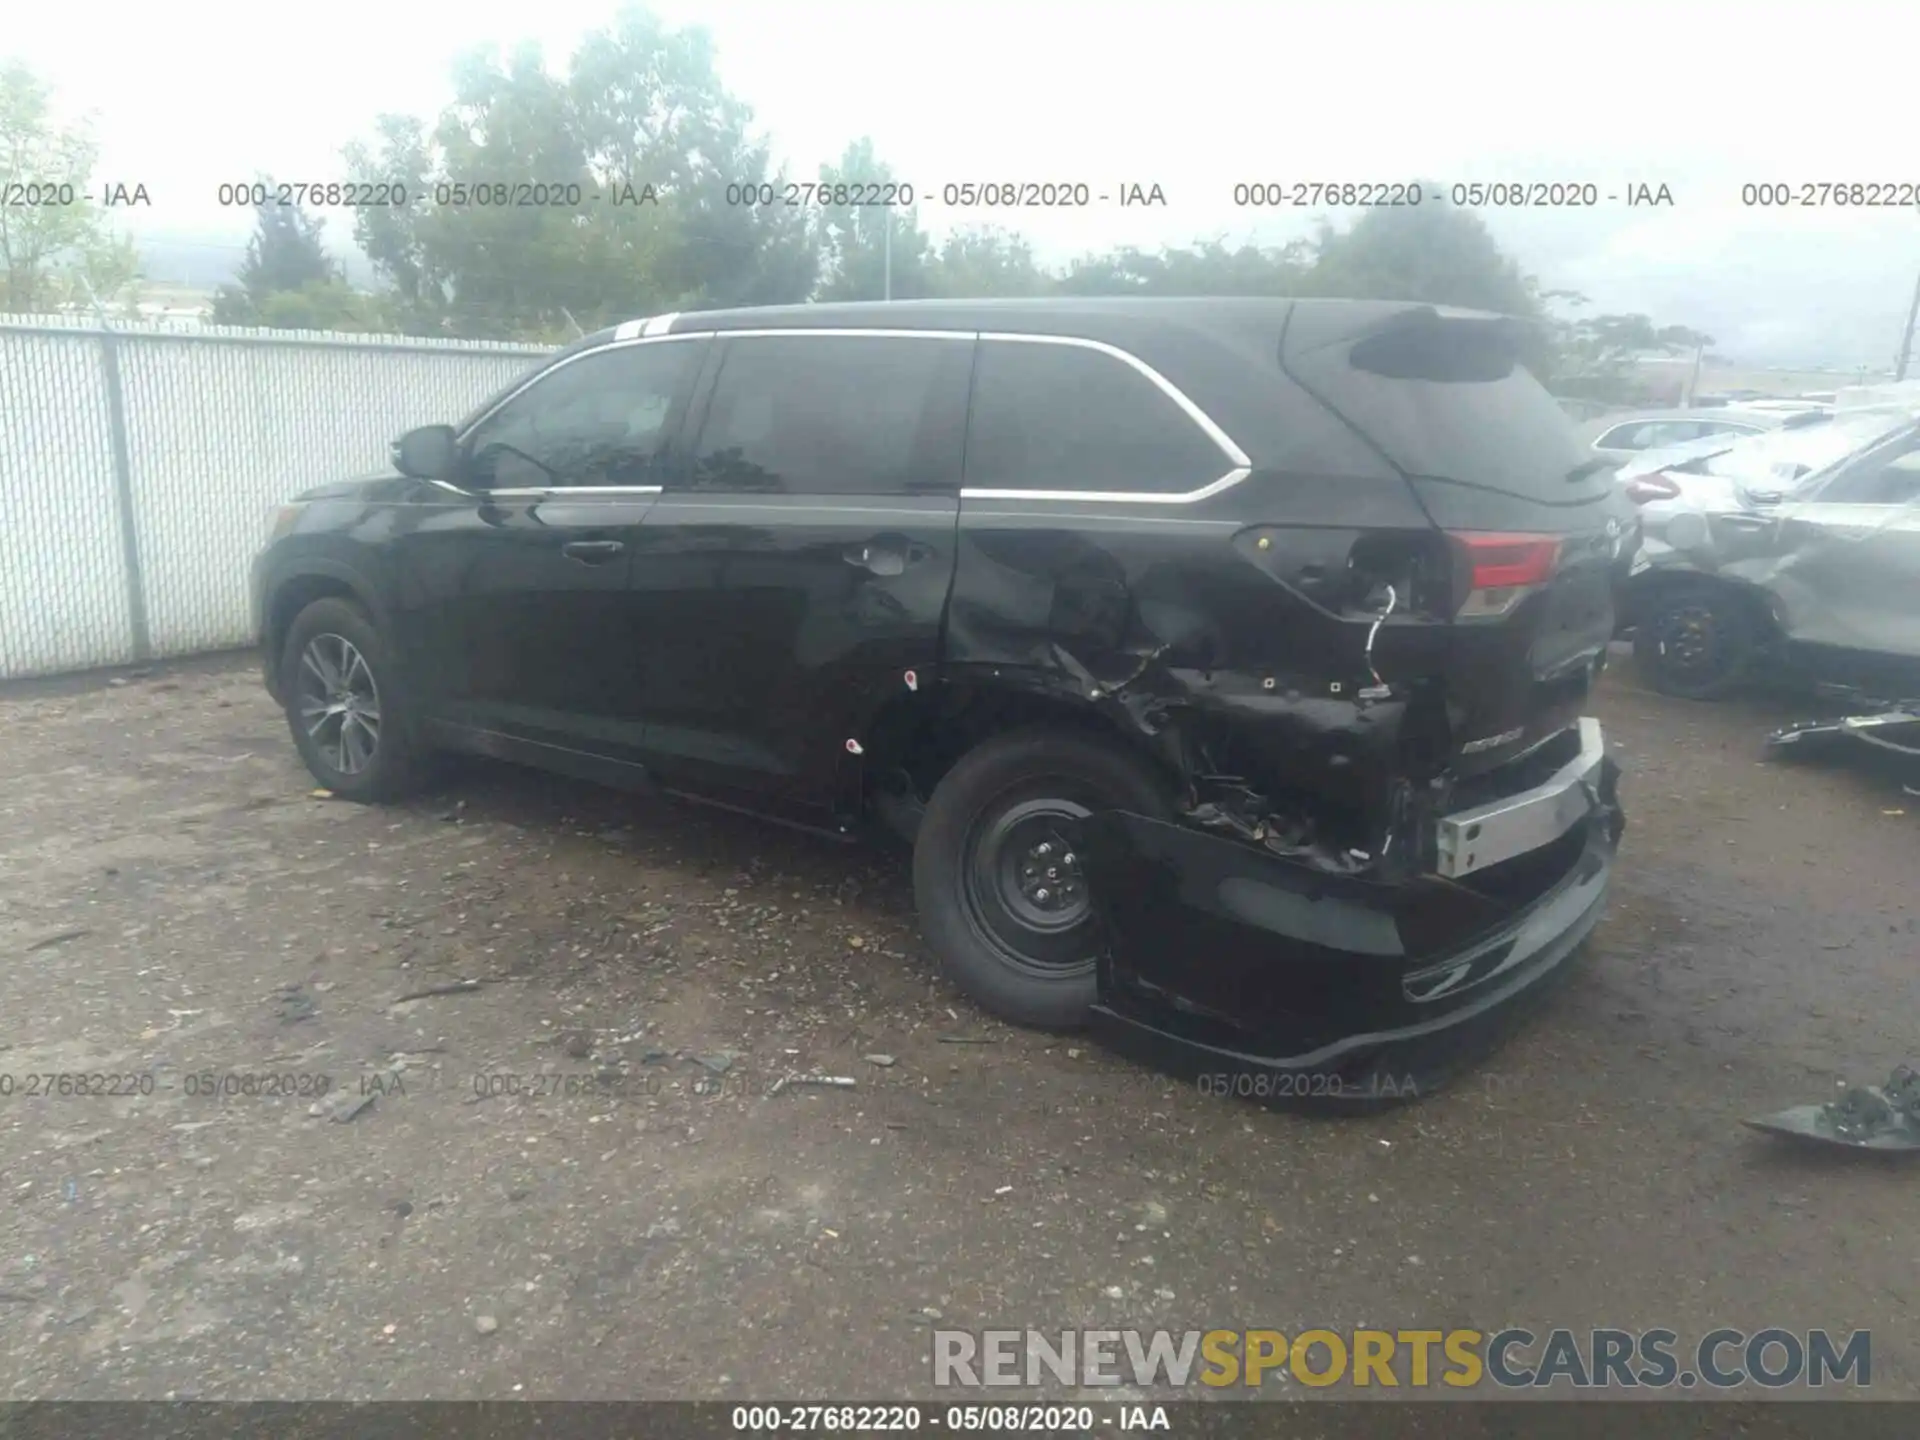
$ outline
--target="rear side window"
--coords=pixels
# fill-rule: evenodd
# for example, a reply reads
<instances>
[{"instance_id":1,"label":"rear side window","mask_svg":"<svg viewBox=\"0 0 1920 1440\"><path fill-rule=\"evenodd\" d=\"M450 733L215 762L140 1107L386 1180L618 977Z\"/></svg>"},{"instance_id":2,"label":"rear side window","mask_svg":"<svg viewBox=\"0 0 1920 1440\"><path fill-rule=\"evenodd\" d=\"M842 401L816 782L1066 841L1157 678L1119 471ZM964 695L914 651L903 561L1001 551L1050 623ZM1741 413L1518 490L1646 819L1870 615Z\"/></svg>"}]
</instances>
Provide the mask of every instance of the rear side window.
<instances>
[{"instance_id":1,"label":"rear side window","mask_svg":"<svg viewBox=\"0 0 1920 1440\"><path fill-rule=\"evenodd\" d=\"M1556 504L1589 502L1607 493L1612 483L1604 467L1597 467L1566 414L1519 360L1519 336L1510 322L1408 311L1404 317L1348 345L1331 345L1288 357L1288 369L1368 438L1404 473Z\"/></svg>"},{"instance_id":2,"label":"rear side window","mask_svg":"<svg viewBox=\"0 0 1920 1440\"><path fill-rule=\"evenodd\" d=\"M865 495L952 492L958 488L967 376L972 352L971 338L818 336L722 338L719 370L701 432L688 488L703 491L829 495Z\"/></svg>"},{"instance_id":3,"label":"rear side window","mask_svg":"<svg viewBox=\"0 0 1920 1440\"><path fill-rule=\"evenodd\" d=\"M1116 355L1073 343L982 339L976 361L967 445L965 484L969 490L1181 495L1222 479L1236 464L1182 406L1148 376Z\"/></svg>"}]
</instances>

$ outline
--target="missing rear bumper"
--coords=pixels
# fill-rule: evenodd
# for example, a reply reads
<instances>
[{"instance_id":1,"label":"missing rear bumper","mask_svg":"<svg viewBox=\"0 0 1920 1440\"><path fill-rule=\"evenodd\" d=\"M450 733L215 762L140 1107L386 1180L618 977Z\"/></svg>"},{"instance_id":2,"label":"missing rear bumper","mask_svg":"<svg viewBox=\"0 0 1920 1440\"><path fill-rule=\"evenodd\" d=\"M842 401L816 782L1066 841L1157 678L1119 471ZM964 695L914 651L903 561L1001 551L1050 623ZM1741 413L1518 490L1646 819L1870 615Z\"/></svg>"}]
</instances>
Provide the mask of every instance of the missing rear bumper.
<instances>
[{"instance_id":1,"label":"missing rear bumper","mask_svg":"<svg viewBox=\"0 0 1920 1440\"><path fill-rule=\"evenodd\" d=\"M1529 851L1473 866L1474 884L1438 874L1400 882L1327 874L1228 838L1113 811L1082 822L1083 859L1110 942L1100 970L1093 1028L1113 1048L1221 1093L1283 1104L1360 1109L1426 1094L1491 1047L1550 979L1561 973L1603 914L1623 822L1616 798L1618 768L1602 754L1593 768L1576 771L1581 810Z\"/></svg>"}]
</instances>

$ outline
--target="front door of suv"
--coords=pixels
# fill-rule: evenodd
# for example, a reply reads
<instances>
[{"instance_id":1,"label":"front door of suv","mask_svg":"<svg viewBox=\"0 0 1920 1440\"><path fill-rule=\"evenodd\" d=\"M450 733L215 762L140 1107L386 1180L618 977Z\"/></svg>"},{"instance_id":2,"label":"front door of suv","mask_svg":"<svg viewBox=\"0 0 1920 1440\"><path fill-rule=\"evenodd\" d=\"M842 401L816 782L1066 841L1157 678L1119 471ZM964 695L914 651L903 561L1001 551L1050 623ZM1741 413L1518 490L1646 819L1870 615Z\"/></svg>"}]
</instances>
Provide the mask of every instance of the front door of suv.
<instances>
[{"instance_id":1,"label":"front door of suv","mask_svg":"<svg viewBox=\"0 0 1920 1440\"><path fill-rule=\"evenodd\" d=\"M669 785L780 811L831 812L847 772L848 748L887 699L932 679L952 572L967 393L974 344L972 334L811 330L720 335L689 426L691 462L641 524L632 582L646 630L649 761Z\"/></svg>"},{"instance_id":2,"label":"front door of suv","mask_svg":"<svg viewBox=\"0 0 1920 1440\"><path fill-rule=\"evenodd\" d=\"M466 743L493 749L486 736L637 760L643 730L637 620L627 582L637 527L656 500L705 347L699 338L622 341L559 360L473 426L462 439L455 479L458 488L395 542L403 594L403 636L438 718L459 728Z\"/></svg>"}]
</instances>

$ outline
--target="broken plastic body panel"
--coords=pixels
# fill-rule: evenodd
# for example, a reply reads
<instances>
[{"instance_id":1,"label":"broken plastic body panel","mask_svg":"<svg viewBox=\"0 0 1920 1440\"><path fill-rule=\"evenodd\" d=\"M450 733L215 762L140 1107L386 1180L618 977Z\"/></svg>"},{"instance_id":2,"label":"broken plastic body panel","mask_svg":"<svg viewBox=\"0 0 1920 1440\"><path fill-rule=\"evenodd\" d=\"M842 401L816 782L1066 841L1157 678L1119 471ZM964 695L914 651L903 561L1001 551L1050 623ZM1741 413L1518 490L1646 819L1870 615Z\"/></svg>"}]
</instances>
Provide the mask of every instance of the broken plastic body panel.
<instances>
[{"instance_id":1,"label":"broken plastic body panel","mask_svg":"<svg viewBox=\"0 0 1920 1440\"><path fill-rule=\"evenodd\" d=\"M1232 838L1122 812L1104 812L1080 822L1078 843L1108 940L1093 1023L1102 1038L1122 1051L1175 1073L1258 1077L1240 1092L1271 1099L1366 1103L1379 1098L1385 1079L1404 1097L1406 1079L1432 1088L1504 1028L1507 1016L1570 958L1601 916L1623 823L1617 800L1617 767L1607 759L1580 791L1585 812L1556 839L1464 883L1434 874L1388 883L1360 875L1338 876Z\"/></svg>"},{"instance_id":2,"label":"broken plastic body panel","mask_svg":"<svg viewBox=\"0 0 1920 1440\"><path fill-rule=\"evenodd\" d=\"M1920 760L1920 702L1911 702L1878 713L1846 716L1835 719L1798 722L1773 732L1767 739L1769 751L1789 750L1805 753L1840 741L1850 740L1913 760Z\"/></svg>"},{"instance_id":3,"label":"broken plastic body panel","mask_svg":"<svg viewBox=\"0 0 1920 1440\"><path fill-rule=\"evenodd\" d=\"M1895 1069L1885 1086L1855 1087L1830 1104L1793 1107L1774 1114L1744 1121L1749 1128L1787 1138L1856 1149L1908 1152L1920 1151L1920 1073L1903 1064Z\"/></svg>"}]
</instances>

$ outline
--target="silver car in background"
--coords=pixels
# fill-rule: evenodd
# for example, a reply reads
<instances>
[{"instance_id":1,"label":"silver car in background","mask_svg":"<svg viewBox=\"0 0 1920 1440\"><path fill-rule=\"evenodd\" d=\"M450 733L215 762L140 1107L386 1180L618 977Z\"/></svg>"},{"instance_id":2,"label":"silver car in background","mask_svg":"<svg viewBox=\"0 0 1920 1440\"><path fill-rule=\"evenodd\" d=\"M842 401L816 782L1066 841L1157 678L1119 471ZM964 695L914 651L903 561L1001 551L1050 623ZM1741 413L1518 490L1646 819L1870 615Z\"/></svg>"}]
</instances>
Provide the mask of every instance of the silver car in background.
<instances>
[{"instance_id":1,"label":"silver car in background","mask_svg":"<svg viewBox=\"0 0 1920 1440\"><path fill-rule=\"evenodd\" d=\"M1617 467L1613 475L1631 500L1642 507L1643 521L1650 524L1671 512L1674 507L1653 508L1686 495L1727 495L1727 482L1746 479L1762 492L1782 491L1814 471L1833 465L1898 425L1905 412L1890 408L1882 410L1855 410L1836 415L1817 413L1797 417L1787 424L1755 434L1719 434L1649 452Z\"/></svg>"},{"instance_id":2,"label":"silver car in background","mask_svg":"<svg viewBox=\"0 0 1920 1440\"><path fill-rule=\"evenodd\" d=\"M1641 546L1630 571L1624 608L1641 670L1658 690L1701 700L1725 694L1766 662L1771 670L1885 694L1920 694L1920 422L1911 408L1846 411L1818 425L1779 431L1717 447L1709 442L1649 459L1620 481L1641 508Z\"/></svg>"}]
</instances>

